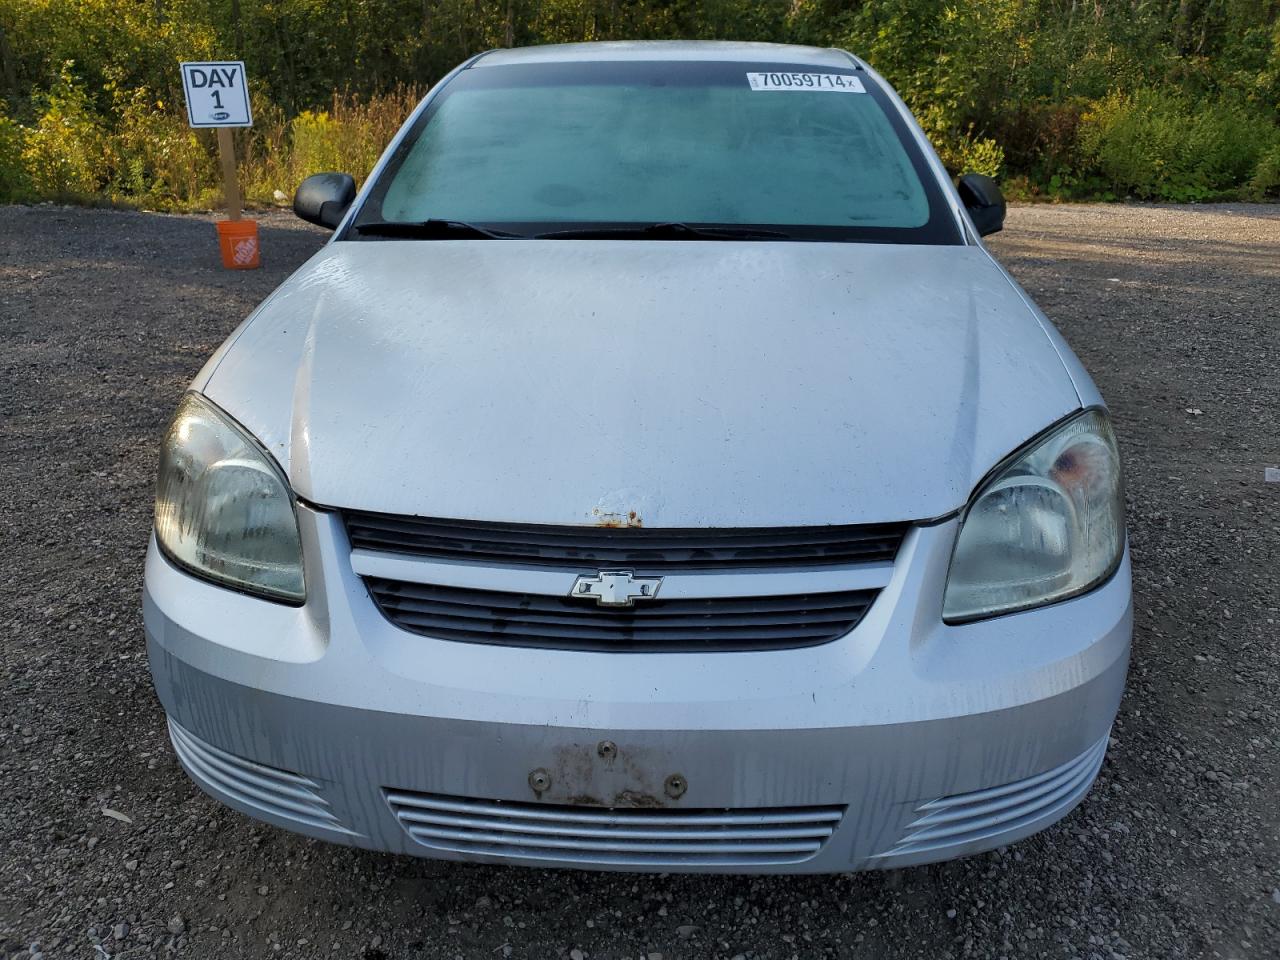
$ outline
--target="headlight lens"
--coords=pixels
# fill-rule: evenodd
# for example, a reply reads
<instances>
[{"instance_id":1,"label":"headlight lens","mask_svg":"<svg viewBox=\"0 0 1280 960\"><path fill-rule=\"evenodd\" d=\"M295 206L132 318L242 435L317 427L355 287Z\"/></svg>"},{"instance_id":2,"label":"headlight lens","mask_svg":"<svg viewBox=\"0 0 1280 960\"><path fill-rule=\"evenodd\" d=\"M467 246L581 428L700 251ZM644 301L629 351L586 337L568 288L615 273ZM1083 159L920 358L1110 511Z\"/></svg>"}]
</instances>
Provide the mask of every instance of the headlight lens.
<instances>
[{"instance_id":1,"label":"headlight lens","mask_svg":"<svg viewBox=\"0 0 1280 960\"><path fill-rule=\"evenodd\" d=\"M185 396L162 445L155 522L157 542L171 559L201 576L272 599L300 603L305 599L302 553L293 499L284 476L265 451L248 435L210 403L194 394Z\"/></svg>"},{"instance_id":2,"label":"headlight lens","mask_svg":"<svg viewBox=\"0 0 1280 960\"><path fill-rule=\"evenodd\" d=\"M1122 475L1116 443L1106 413L1091 408L1065 422L1007 463L975 493L962 519L944 593L943 618L952 624L1055 602L1086 591L1110 576L1119 562L1125 542Z\"/></svg>"}]
</instances>

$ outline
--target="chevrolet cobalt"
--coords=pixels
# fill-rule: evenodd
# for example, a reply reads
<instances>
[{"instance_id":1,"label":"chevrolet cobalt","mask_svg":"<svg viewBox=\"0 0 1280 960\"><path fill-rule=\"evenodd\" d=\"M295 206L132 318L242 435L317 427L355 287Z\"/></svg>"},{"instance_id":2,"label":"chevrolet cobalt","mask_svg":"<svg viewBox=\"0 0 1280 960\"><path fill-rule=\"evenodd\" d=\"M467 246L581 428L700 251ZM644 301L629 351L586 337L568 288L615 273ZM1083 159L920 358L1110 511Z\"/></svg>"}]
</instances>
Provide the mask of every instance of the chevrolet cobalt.
<instances>
[{"instance_id":1,"label":"chevrolet cobalt","mask_svg":"<svg viewBox=\"0 0 1280 960\"><path fill-rule=\"evenodd\" d=\"M143 599L150 663L177 757L202 790L245 814L306 835L361 847L456 860L645 871L837 872L939 861L1010 843L1056 822L1084 798L1101 766L1127 671L1132 615L1120 464L1105 405L1072 350L978 239L1002 227L1006 207L993 180L969 174L954 185L900 98L866 63L841 51L725 42L560 45L480 54L440 81L409 118L359 192L346 174L317 174L298 188L295 212L334 231L331 240L253 313L195 377L164 440Z\"/></svg>"}]
</instances>

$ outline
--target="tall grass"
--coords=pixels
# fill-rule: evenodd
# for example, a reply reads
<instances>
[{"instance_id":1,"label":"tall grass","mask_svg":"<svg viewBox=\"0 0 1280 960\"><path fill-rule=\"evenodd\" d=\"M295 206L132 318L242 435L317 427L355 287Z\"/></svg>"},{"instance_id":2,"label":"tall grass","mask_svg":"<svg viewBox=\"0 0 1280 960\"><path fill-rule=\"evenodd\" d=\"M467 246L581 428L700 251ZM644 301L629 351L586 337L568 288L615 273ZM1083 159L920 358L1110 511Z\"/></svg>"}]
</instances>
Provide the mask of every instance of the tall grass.
<instances>
[{"instance_id":1,"label":"tall grass","mask_svg":"<svg viewBox=\"0 0 1280 960\"><path fill-rule=\"evenodd\" d=\"M44 97L36 122L24 126L7 117L0 100L0 201L56 200L70 202L100 202L176 211L210 210L220 203L220 180L215 133L190 129L180 105L163 103L144 89L113 91L116 123L109 127L93 109L84 91L67 76ZM241 188L249 205L273 205L289 200L300 181L314 172L345 171L363 182L387 143L420 100L421 91L401 85L385 95L363 98L335 92L327 110L303 112L289 119L269 101L254 99L255 126L235 132Z\"/></svg>"},{"instance_id":2,"label":"tall grass","mask_svg":"<svg viewBox=\"0 0 1280 960\"><path fill-rule=\"evenodd\" d=\"M245 147L240 176L248 200L264 203L276 202L277 193L291 197L298 184L309 175L320 172L337 171L351 173L360 183L366 177L386 145L420 100L423 92L409 86L399 86L387 94L364 99L349 94L335 93L327 111L305 111L287 121L275 110L248 136L243 137Z\"/></svg>"}]
</instances>

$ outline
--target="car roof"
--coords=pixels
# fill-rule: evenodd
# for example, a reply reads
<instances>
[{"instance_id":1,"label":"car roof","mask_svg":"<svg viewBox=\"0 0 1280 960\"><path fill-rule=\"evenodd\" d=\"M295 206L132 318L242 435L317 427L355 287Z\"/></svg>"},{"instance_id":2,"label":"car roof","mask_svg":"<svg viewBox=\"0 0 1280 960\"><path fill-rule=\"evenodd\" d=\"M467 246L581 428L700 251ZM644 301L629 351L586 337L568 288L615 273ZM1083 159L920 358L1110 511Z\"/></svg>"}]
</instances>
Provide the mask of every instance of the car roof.
<instances>
[{"instance_id":1,"label":"car roof","mask_svg":"<svg viewBox=\"0 0 1280 960\"><path fill-rule=\"evenodd\" d=\"M847 68L860 65L847 53L837 49L773 43L717 41L616 41L546 45L494 50L482 55L470 64L474 68L514 64L598 61L715 61L781 63L790 65Z\"/></svg>"}]
</instances>

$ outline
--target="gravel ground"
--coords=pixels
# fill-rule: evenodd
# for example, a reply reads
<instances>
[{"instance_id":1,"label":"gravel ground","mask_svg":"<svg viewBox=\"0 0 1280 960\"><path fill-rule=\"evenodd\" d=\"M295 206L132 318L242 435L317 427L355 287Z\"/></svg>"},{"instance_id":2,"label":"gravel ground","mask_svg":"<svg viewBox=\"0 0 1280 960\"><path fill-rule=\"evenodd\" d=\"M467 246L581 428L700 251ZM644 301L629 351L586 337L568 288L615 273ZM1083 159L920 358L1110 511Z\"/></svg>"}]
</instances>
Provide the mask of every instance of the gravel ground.
<instances>
[{"instance_id":1,"label":"gravel ground","mask_svg":"<svg viewBox=\"0 0 1280 960\"><path fill-rule=\"evenodd\" d=\"M1280 957L1280 647L1277 636L1280 483L1264 483L1264 466L1279 466L1280 207L1018 207L993 246L1069 338L1111 402L1127 461L1137 614L1133 670L1106 764L1085 804L1050 831L1007 849L962 861L902 871L813 878L638 877L441 864L332 847L258 825L204 797L178 769L148 677L139 606L157 440L186 382L243 315L320 244L322 234L278 213L263 222L264 270L228 273L215 264L212 228L206 219L49 207L0 209L0 617L0 957L310 957L763 958L854 957Z\"/></svg>"}]
</instances>

